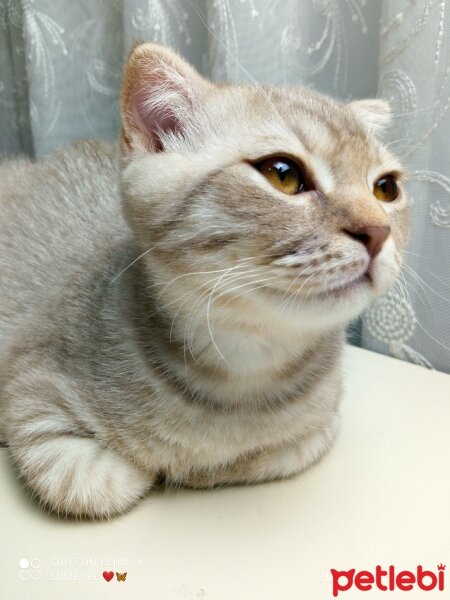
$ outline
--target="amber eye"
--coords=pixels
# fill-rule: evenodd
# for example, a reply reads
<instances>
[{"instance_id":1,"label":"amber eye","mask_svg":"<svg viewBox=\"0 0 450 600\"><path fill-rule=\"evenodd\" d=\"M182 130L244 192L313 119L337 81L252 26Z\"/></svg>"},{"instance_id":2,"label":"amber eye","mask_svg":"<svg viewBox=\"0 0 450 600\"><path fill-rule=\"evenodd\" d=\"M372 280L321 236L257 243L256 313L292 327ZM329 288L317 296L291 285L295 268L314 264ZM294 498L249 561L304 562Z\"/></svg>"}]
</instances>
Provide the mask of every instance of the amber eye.
<instances>
[{"instance_id":1,"label":"amber eye","mask_svg":"<svg viewBox=\"0 0 450 600\"><path fill-rule=\"evenodd\" d=\"M258 170L264 175L275 188L287 194L293 195L307 190L305 179L299 166L291 160L283 157L271 157L255 165Z\"/></svg>"},{"instance_id":2,"label":"amber eye","mask_svg":"<svg viewBox=\"0 0 450 600\"><path fill-rule=\"evenodd\" d=\"M373 193L377 199L385 202L389 202L395 200L398 196L399 191L397 183L393 175L386 175L381 178L374 184Z\"/></svg>"}]
</instances>

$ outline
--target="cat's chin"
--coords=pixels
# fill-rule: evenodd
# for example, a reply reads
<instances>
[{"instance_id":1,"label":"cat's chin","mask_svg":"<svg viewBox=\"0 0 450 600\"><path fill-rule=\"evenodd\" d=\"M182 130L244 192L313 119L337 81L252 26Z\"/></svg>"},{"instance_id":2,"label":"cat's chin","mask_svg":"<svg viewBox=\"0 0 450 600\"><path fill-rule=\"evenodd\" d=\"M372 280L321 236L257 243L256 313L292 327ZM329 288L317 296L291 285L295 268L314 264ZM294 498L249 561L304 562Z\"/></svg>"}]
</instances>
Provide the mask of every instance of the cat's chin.
<instances>
[{"instance_id":1,"label":"cat's chin","mask_svg":"<svg viewBox=\"0 0 450 600\"><path fill-rule=\"evenodd\" d=\"M369 272L364 273L348 281L344 281L324 291L318 291L302 298L297 298L284 303L282 310L288 313L289 318L293 318L299 323L306 323L308 328L325 329L341 325L345 325L357 317L379 296L387 291L396 279L391 276L381 278Z\"/></svg>"},{"instance_id":2,"label":"cat's chin","mask_svg":"<svg viewBox=\"0 0 450 600\"><path fill-rule=\"evenodd\" d=\"M320 329L341 325L345 325L359 316L375 299L384 294L394 285L399 273L401 264L394 257L393 251L387 248L367 269L349 278L334 282L324 290L318 290L309 294L290 303L291 310L296 313L299 320L308 324L315 328Z\"/></svg>"},{"instance_id":3,"label":"cat's chin","mask_svg":"<svg viewBox=\"0 0 450 600\"><path fill-rule=\"evenodd\" d=\"M305 318L319 328L325 328L338 325L344 325L358 316L370 303L374 298L373 292L370 281L366 278L323 292L314 295L305 301L300 308L301 317Z\"/></svg>"}]
</instances>

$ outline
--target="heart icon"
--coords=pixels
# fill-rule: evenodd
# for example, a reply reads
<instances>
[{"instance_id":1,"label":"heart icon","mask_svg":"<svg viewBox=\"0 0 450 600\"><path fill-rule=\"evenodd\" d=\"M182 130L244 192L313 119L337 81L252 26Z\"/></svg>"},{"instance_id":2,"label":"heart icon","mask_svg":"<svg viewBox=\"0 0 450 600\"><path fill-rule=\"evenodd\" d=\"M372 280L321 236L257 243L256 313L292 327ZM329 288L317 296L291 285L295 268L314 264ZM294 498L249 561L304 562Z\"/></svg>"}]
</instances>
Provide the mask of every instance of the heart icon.
<instances>
[{"instance_id":1,"label":"heart icon","mask_svg":"<svg viewBox=\"0 0 450 600\"><path fill-rule=\"evenodd\" d=\"M111 570L110 572L104 571L103 574L104 579L108 582L113 578L114 574Z\"/></svg>"}]
</instances>

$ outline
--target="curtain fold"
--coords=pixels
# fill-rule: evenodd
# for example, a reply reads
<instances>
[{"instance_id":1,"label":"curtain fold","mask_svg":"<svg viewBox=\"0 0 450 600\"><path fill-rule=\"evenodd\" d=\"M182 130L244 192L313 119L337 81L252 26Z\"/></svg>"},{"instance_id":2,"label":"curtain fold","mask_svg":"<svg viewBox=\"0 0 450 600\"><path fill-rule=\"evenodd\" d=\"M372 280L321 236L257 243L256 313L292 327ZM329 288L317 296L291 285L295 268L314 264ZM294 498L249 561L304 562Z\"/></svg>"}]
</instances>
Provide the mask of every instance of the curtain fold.
<instances>
[{"instance_id":1,"label":"curtain fold","mask_svg":"<svg viewBox=\"0 0 450 600\"><path fill-rule=\"evenodd\" d=\"M401 282L389 293L374 304L364 315L361 344L370 349L383 352L426 366L450 372L450 30L450 3L446 0L389 0L384 2L380 32L380 70L379 95L390 101L395 115L394 125L389 133L391 147L400 157L409 170L410 181L407 185L412 204L412 230Z\"/></svg>"},{"instance_id":2,"label":"curtain fold","mask_svg":"<svg viewBox=\"0 0 450 600\"><path fill-rule=\"evenodd\" d=\"M23 153L39 157L80 137L116 138L119 129L118 98L124 60L130 47L140 39L167 44L186 56L202 73L216 81L251 82L310 86L343 100L379 95L391 101L396 117L388 138L393 150L401 156L410 172L408 189L413 202L411 241L401 284L371 307L353 330L362 346L450 373L450 0L183 0L0 0L0 155L7 156Z\"/></svg>"},{"instance_id":3,"label":"curtain fold","mask_svg":"<svg viewBox=\"0 0 450 600\"><path fill-rule=\"evenodd\" d=\"M20 2L14 5L10 3L4 6L0 3L0 132L0 153L13 154L24 152L30 155L34 155L34 147L31 123L25 46L23 22L24 14Z\"/></svg>"}]
</instances>

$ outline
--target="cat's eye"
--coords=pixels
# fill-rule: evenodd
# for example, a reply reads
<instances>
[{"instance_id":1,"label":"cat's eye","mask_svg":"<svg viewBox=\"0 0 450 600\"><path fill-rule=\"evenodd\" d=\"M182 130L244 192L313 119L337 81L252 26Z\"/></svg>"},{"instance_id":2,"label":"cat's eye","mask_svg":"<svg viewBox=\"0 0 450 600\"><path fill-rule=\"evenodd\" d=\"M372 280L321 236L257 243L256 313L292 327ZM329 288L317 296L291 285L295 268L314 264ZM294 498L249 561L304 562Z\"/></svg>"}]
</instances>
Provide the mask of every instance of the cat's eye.
<instances>
[{"instance_id":1,"label":"cat's eye","mask_svg":"<svg viewBox=\"0 0 450 600\"><path fill-rule=\"evenodd\" d=\"M307 190L305 178L299 166L293 161L284 157L272 157L266 159L255 165L262 175L267 178L270 183L277 189L289 195L293 195Z\"/></svg>"},{"instance_id":2,"label":"cat's eye","mask_svg":"<svg viewBox=\"0 0 450 600\"><path fill-rule=\"evenodd\" d=\"M385 202L389 202L394 200L398 197L399 191L397 183L395 177L392 175L385 175L375 182L373 189L373 193L377 199Z\"/></svg>"}]
</instances>

